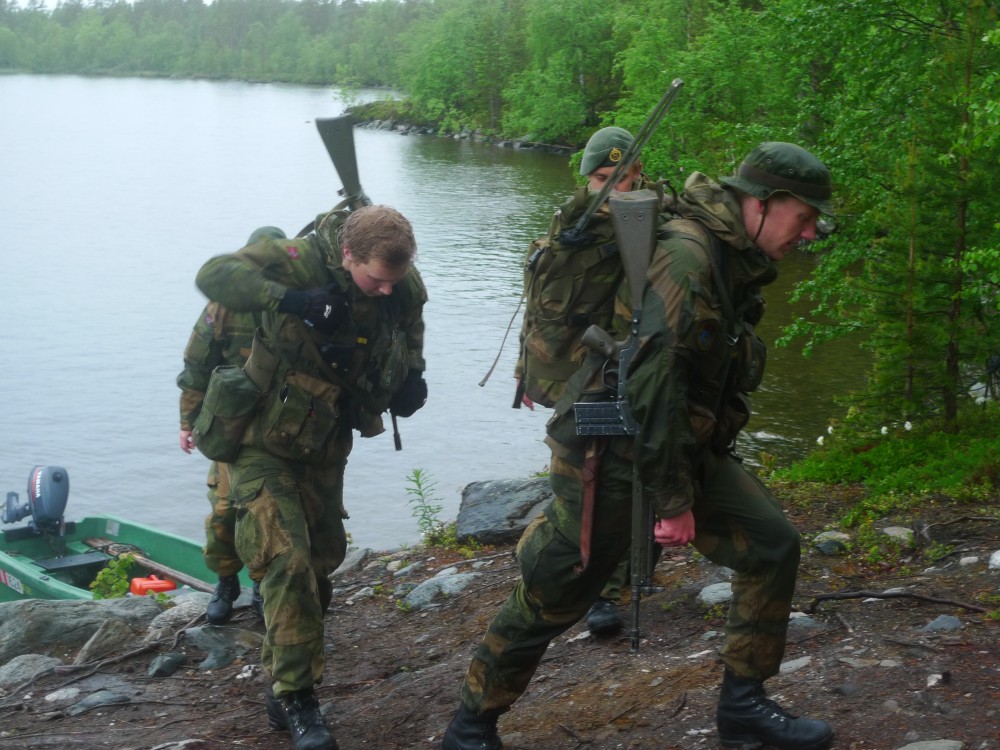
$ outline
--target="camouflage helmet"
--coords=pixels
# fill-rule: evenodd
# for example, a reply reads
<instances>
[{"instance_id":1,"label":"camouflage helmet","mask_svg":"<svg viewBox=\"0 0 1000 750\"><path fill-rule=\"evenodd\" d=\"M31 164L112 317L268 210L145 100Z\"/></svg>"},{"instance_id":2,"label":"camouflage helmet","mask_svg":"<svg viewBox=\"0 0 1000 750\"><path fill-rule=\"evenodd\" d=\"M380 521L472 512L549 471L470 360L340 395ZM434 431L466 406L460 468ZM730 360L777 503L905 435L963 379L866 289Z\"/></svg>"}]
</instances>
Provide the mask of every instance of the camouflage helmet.
<instances>
[{"instance_id":1,"label":"camouflage helmet","mask_svg":"<svg viewBox=\"0 0 1000 750\"><path fill-rule=\"evenodd\" d=\"M721 182L765 201L775 192L786 192L819 210L824 215L835 216L830 200L832 194L829 170L823 163L807 150L794 144L781 142L765 142L754 149L741 164L735 176L719 178Z\"/></svg>"},{"instance_id":2,"label":"camouflage helmet","mask_svg":"<svg viewBox=\"0 0 1000 750\"><path fill-rule=\"evenodd\" d=\"M246 244L249 246L264 239L272 239L276 240L287 239L287 235L279 228L272 226L262 226L253 231Z\"/></svg>"},{"instance_id":3,"label":"camouflage helmet","mask_svg":"<svg viewBox=\"0 0 1000 750\"><path fill-rule=\"evenodd\" d=\"M580 166L580 174L586 176L598 168L616 165L623 158L625 151L633 144L633 137L627 130L617 127L605 127L595 132L588 141L585 147Z\"/></svg>"}]
</instances>

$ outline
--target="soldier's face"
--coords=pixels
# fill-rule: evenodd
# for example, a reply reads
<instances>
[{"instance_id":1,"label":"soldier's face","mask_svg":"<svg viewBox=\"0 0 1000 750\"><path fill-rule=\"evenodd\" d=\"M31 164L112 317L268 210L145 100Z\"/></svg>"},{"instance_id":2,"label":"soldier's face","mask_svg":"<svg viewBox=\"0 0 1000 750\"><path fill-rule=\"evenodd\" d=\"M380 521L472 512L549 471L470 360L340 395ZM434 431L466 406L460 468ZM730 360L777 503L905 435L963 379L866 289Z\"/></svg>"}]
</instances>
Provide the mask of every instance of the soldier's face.
<instances>
[{"instance_id":1,"label":"soldier's face","mask_svg":"<svg viewBox=\"0 0 1000 750\"><path fill-rule=\"evenodd\" d=\"M343 266L351 275L354 282L364 295L372 297L390 295L395 284L401 280L409 270L408 265L401 268L391 268L381 261L376 259L361 262L354 258L348 247L344 247L343 252Z\"/></svg>"},{"instance_id":2,"label":"soldier's face","mask_svg":"<svg viewBox=\"0 0 1000 750\"><path fill-rule=\"evenodd\" d=\"M588 175L588 183L590 190L597 192L601 190L615 168L613 165L606 167L601 167L595 170ZM641 163L637 162L632 165L623 178L617 184L614 189L620 192L627 192L632 190L632 186L635 180L641 172Z\"/></svg>"},{"instance_id":3,"label":"soldier's face","mask_svg":"<svg viewBox=\"0 0 1000 750\"><path fill-rule=\"evenodd\" d=\"M771 197L767 202L752 198L744 203L743 218L745 230L750 238L756 237L755 243L771 260L780 261L788 253L805 243L815 240L817 235L817 221L820 215L817 209L789 194L780 194Z\"/></svg>"}]
</instances>

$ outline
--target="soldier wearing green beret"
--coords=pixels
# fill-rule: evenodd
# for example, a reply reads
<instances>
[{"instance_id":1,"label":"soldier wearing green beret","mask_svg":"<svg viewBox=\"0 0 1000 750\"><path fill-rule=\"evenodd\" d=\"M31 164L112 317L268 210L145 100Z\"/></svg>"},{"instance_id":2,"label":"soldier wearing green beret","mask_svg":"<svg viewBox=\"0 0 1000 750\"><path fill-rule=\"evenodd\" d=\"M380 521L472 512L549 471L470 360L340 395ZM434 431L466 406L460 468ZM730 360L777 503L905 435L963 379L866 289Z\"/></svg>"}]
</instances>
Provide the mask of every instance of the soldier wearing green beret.
<instances>
[{"instance_id":1,"label":"soldier wearing green beret","mask_svg":"<svg viewBox=\"0 0 1000 750\"><path fill-rule=\"evenodd\" d=\"M515 369L518 399L525 406L533 410L535 403L550 405L560 396L566 380L582 361L584 351L578 340L587 324L594 323L603 327L611 326L613 309L605 301L614 297L614 291L622 277L621 263L617 260L613 227L606 206L596 211L586 234L587 242L573 248L573 255L586 257L596 254L606 260L585 278L588 285L587 298L600 301L591 308L574 310L574 315L586 317L586 322L576 326L566 324L562 310L556 311L547 307L543 299L539 305L529 293L520 334L520 352ZM633 142L633 135L621 127L605 127L595 132L588 141L583 152L579 172L586 180L560 208L547 237L535 241L529 249L526 264L525 291L535 288L540 273L529 258L541 247L552 253L558 246L558 230L572 225L586 209L593 196L601 190ZM624 192L652 186L642 172L642 164L637 159L621 177L614 189ZM552 292L553 297L570 298L579 295L578 291L557 289Z\"/></svg>"},{"instance_id":2,"label":"soldier wearing green beret","mask_svg":"<svg viewBox=\"0 0 1000 750\"><path fill-rule=\"evenodd\" d=\"M765 694L764 681L779 673L800 557L800 538L770 491L746 469L734 451L735 439L749 418L749 394L760 384L766 351L753 330L764 312L760 289L776 279L778 260L815 237L820 214L832 215L829 169L811 153L793 143L767 142L752 150L733 176L716 181L698 172L688 177L678 203L681 217L660 228L643 293L639 343L626 385L629 407L639 426L638 437L576 437L571 404L596 385L585 367L572 377L547 426L553 501L525 531L516 550L522 578L495 616L474 656L461 689L461 704L443 736L443 750L502 750L497 721L525 691L551 641L583 618L630 545L633 466L637 469L642 492L655 511L654 539L663 547L695 546L708 560L733 570L732 596L720 655L724 668L716 719L721 745L734 748L770 746L784 750L823 750L831 744L834 729L825 721L793 716ZM603 456L597 471L589 562L583 566L580 551L585 456L597 440Z\"/></svg>"},{"instance_id":3,"label":"soldier wearing green beret","mask_svg":"<svg viewBox=\"0 0 1000 750\"><path fill-rule=\"evenodd\" d=\"M184 368L176 380L181 391L179 444L182 451L189 454L194 450L193 427L201 407L212 371L218 366L229 365L242 366L250 353L254 331L260 324L260 314L232 312L216 302L208 302L196 322L184 353ZM211 624L222 625L232 617L233 605L241 591L238 574L243 567L234 547L235 513L229 502L229 468L224 462L211 461L207 481L211 511L205 520L206 542L203 553L207 567L218 576L219 581L206 609L206 618ZM250 246L263 239L282 239L287 236L280 228L265 225L255 230L246 242ZM252 607L262 617L262 604L259 592L259 581L254 580Z\"/></svg>"}]
</instances>

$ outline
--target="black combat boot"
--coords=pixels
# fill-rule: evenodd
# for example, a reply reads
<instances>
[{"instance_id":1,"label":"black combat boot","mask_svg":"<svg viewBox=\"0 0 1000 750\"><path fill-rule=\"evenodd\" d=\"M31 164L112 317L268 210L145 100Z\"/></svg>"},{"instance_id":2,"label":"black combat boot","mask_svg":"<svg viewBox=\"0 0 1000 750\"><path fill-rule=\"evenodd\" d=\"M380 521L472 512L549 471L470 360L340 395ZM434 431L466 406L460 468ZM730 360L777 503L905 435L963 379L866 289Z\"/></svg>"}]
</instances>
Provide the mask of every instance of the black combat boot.
<instances>
[{"instance_id":1,"label":"black combat boot","mask_svg":"<svg viewBox=\"0 0 1000 750\"><path fill-rule=\"evenodd\" d=\"M267 692L265 703L270 728L278 730L289 730L294 750L338 750L338 746L321 714L318 701L312 688L304 689L278 697L274 696L271 687Z\"/></svg>"},{"instance_id":2,"label":"black combat boot","mask_svg":"<svg viewBox=\"0 0 1000 750\"><path fill-rule=\"evenodd\" d=\"M824 750L829 747L833 737L833 728L825 721L795 717L766 697L762 680L738 677L727 669L724 674L717 714L717 726L722 746L742 750L756 750L765 744L782 750Z\"/></svg>"},{"instance_id":3,"label":"black combat boot","mask_svg":"<svg viewBox=\"0 0 1000 750\"><path fill-rule=\"evenodd\" d=\"M598 599L591 607L586 616L586 623L591 633L595 635L609 635L620 631L623 626L623 621L617 605L612 601L605 599Z\"/></svg>"},{"instance_id":4,"label":"black combat boot","mask_svg":"<svg viewBox=\"0 0 1000 750\"><path fill-rule=\"evenodd\" d=\"M237 575L221 576L206 610L206 618L209 623L216 625L220 625L229 621L233 612L233 603L240 596L241 588Z\"/></svg>"},{"instance_id":5,"label":"black combat boot","mask_svg":"<svg viewBox=\"0 0 1000 750\"><path fill-rule=\"evenodd\" d=\"M254 581L252 591L251 606L254 611L261 620L264 620L263 598L260 591L260 581Z\"/></svg>"},{"instance_id":6,"label":"black combat boot","mask_svg":"<svg viewBox=\"0 0 1000 750\"><path fill-rule=\"evenodd\" d=\"M448 726L442 739L442 750L503 750L503 746L497 731L497 722L502 711L493 711L478 716L462 704Z\"/></svg>"}]
</instances>

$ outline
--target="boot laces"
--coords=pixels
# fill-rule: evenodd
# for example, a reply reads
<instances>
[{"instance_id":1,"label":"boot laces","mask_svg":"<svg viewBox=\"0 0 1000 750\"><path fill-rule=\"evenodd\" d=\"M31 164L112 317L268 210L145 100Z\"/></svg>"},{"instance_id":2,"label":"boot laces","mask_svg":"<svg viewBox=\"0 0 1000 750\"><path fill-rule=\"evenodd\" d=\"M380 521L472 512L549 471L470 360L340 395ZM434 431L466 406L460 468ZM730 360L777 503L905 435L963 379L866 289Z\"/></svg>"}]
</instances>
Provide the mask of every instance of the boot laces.
<instances>
[{"instance_id":1,"label":"boot laces","mask_svg":"<svg viewBox=\"0 0 1000 750\"><path fill-rule=\"evenodd\" d=\"M239 596L240 590L240 585L237 576L225 576L220 579L213 593L211 600L216 601L220 600L233 601Z\"/></svg>"},{"instance_id":2,"label":"boot laces","mask_svg":"<svg viewBox=\"0 0 1000 750\"><path fill-rule=\"evenodd\" d=\"M288 694L285 698L286 710L290 723L294 724L299 731L303 732L314 725L322 722L318 701L313 691L299 691Z\"/></svg>"},{"instance_id":3,"label":"boot laces","mask_svg":"<svg viewBox=\"0 0 1000 750\"><path fill-rule=\"evenodd\" d=\"M797 718L786 711L773 700L765 696L760 695L754 710L764 715L767 720L775 720L781 722L787 722Z\"/></svg>"}]
</instances>

